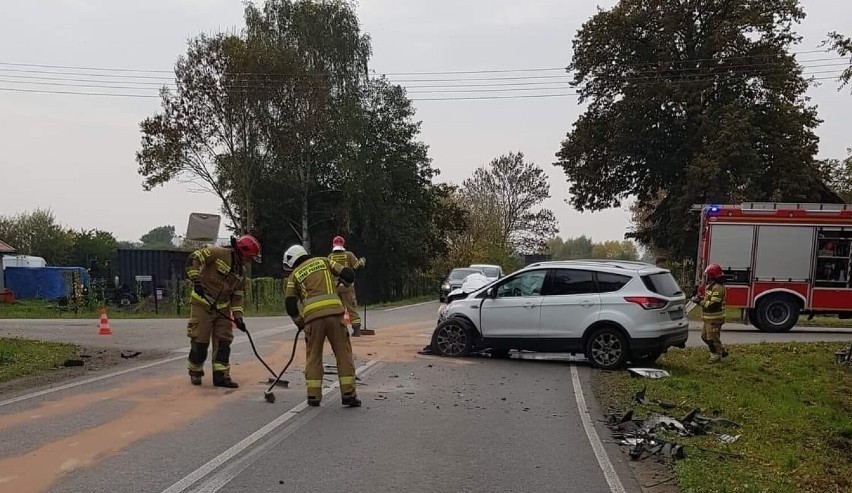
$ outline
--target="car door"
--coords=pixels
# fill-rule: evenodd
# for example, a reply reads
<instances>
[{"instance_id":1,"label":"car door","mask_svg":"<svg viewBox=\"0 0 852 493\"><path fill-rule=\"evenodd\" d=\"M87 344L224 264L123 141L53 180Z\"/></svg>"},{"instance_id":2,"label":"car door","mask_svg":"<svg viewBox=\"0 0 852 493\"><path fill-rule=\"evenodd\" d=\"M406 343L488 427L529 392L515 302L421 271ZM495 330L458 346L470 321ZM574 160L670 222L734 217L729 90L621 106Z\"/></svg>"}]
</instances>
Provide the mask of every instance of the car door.
<instances>
[{"instance_id":1,"label":"car door","mask_svg":"<svg viewBox=\"0 0 852 493\"><path fill-rule=\"evenodd\" d=\"M577 339L581 338L585 329L598 320L601 303L594 277L593 271L565 268L552 269L549 280L545 287L541 305L541 324L540 334L542 338L569 339Z\"/></svg>"},{"instance_id":2,"label":"car door","mask_svg":"<svg viewBox=\"0 0 852 493\"><path fill-rule=\"evenodd\" d=\"M547 273L546 269L522 272L493 287L493 296L485 299L481 308L481 329L484 337L531 338L539 337L540 307L542 300L542 291Z\"/></svg>"}]
</instances>

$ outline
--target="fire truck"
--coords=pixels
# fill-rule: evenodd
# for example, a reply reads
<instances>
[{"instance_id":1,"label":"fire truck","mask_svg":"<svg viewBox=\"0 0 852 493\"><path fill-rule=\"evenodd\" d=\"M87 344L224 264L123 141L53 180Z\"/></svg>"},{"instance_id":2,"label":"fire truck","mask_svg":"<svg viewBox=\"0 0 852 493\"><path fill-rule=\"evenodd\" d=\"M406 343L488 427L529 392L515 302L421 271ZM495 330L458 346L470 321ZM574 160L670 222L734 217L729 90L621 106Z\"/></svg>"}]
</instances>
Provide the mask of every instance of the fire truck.
<instances>
[{"instance_id":1,"label":"fire truck","mask_svg":"<svg viewBox=\"0 0 852 493\"><path fill-rule=\"evenodd\" d=\"M850 280L850 256L852 249L852 205L831 204L753 203L738 205L704 205L696 207L702 212L695 285L700 285L704 270L709 263L719 264L726 275L727 306L743 309L752 325L765 332L785 332L793 328L801 314L835 314L844 319L852 318L852 284Z\"/></svg>"}]
</instances>

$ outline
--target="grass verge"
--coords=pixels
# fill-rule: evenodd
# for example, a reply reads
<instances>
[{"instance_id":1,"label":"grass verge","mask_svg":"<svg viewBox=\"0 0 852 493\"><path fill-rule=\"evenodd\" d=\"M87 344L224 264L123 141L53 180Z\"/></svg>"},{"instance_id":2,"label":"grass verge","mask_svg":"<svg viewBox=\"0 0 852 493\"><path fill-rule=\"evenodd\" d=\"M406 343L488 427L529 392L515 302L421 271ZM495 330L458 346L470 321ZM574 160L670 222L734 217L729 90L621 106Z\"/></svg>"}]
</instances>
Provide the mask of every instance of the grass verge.
<instances>
[{"instance_id":1,"label":"grass verge","mask_svg":"<svg viewBox=\"0 0 852 493\"><path fill-rule=\"evenodd\" d=\"M700 349L676 350L665 355L658 366L671 372L671 377L658 380L630 378L626 372L597 373L595 390L602 404L619 409L635 408L638 416L661 413L679 417L695 406L708 415L714 412L743 425L733 433L743 435L738 441L725 446L712 436L678 438L686 447L686 459L675 463L674 468L682 493L741 493L852 492L852 369L834 364L834 353L844 345L834 343L799 343L765 344L731 347L731 355L724 363L713 365L707 363L708 351ZM646 386L648 398L677 403L678 409L664 412L655 406L633 406L631 396ZM713 451L726 452L737 456L720 454Z\"/></svg>"},{"instance_id":2,"label":"grass verge","mask_svg":"<svg viewBox=\"0 0 852 493\"><path fill-rule=\"evenodd\" d=\"M36 341L18 339L0 338L0 383L13 379L53 369L66 360L75 356L78 349L73 345L60 343Z\"/></svg>"},{"instance_id":3,"label":"grass verge","mask_svg":"<svg viewBox=\"0 0 852 493\"><path fill-rule=\"evenodd\" d=\"M852 327L852 320L844 320L840 319L836 316L815 316L812 320L808 320L806 316L801 316L796 326L803 327L817 327L840 328L845 328ZM726 311L726 323L742 323L741 309L737 308L728 308ZM697 321L701 319L701 312L700 308L695 308L689 315L689 320Z\"/></svg>"}]
</instances>

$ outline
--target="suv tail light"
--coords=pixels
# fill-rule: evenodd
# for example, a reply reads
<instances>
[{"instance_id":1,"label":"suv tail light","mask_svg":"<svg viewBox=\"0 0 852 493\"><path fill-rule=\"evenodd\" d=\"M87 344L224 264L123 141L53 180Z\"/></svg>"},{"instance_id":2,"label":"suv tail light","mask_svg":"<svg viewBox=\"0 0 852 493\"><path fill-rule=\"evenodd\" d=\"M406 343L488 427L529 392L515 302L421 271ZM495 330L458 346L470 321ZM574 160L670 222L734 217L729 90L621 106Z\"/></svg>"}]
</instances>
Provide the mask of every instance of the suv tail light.
<instances>
[{"instance_id":1,"label":"suv tail light","mask_svg":"<svg viewBox=\"0 0 852 493\"><path fill-rule=\"evenodd\" d=\"M638 304L644 308L642 309L649 310L662 309L667 305L667 301L658 298L650 297L644 297L640 296L636 297L630 296L632 297L624 297L625 301Z\"/></svg>"}]
</instances>

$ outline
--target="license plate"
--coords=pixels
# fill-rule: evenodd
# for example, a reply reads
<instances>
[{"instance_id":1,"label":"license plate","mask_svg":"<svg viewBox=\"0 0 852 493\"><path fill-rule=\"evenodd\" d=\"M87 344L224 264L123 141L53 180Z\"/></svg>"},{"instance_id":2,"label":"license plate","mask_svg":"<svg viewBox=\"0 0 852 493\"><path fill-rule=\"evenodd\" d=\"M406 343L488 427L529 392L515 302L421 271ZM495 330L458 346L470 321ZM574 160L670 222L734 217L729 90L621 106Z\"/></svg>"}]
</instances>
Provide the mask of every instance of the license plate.
<instances>
[{"instance_id":1,"label":"license plate","mask_svg":"<svg viewBox=\"0 0 852 493\"><path fill-rule=\"evenodd\" d=\"M678 320L684 317L684 313L683 309L680 309L669 312L672 320Z\"/></svg>"}]
</instances>

